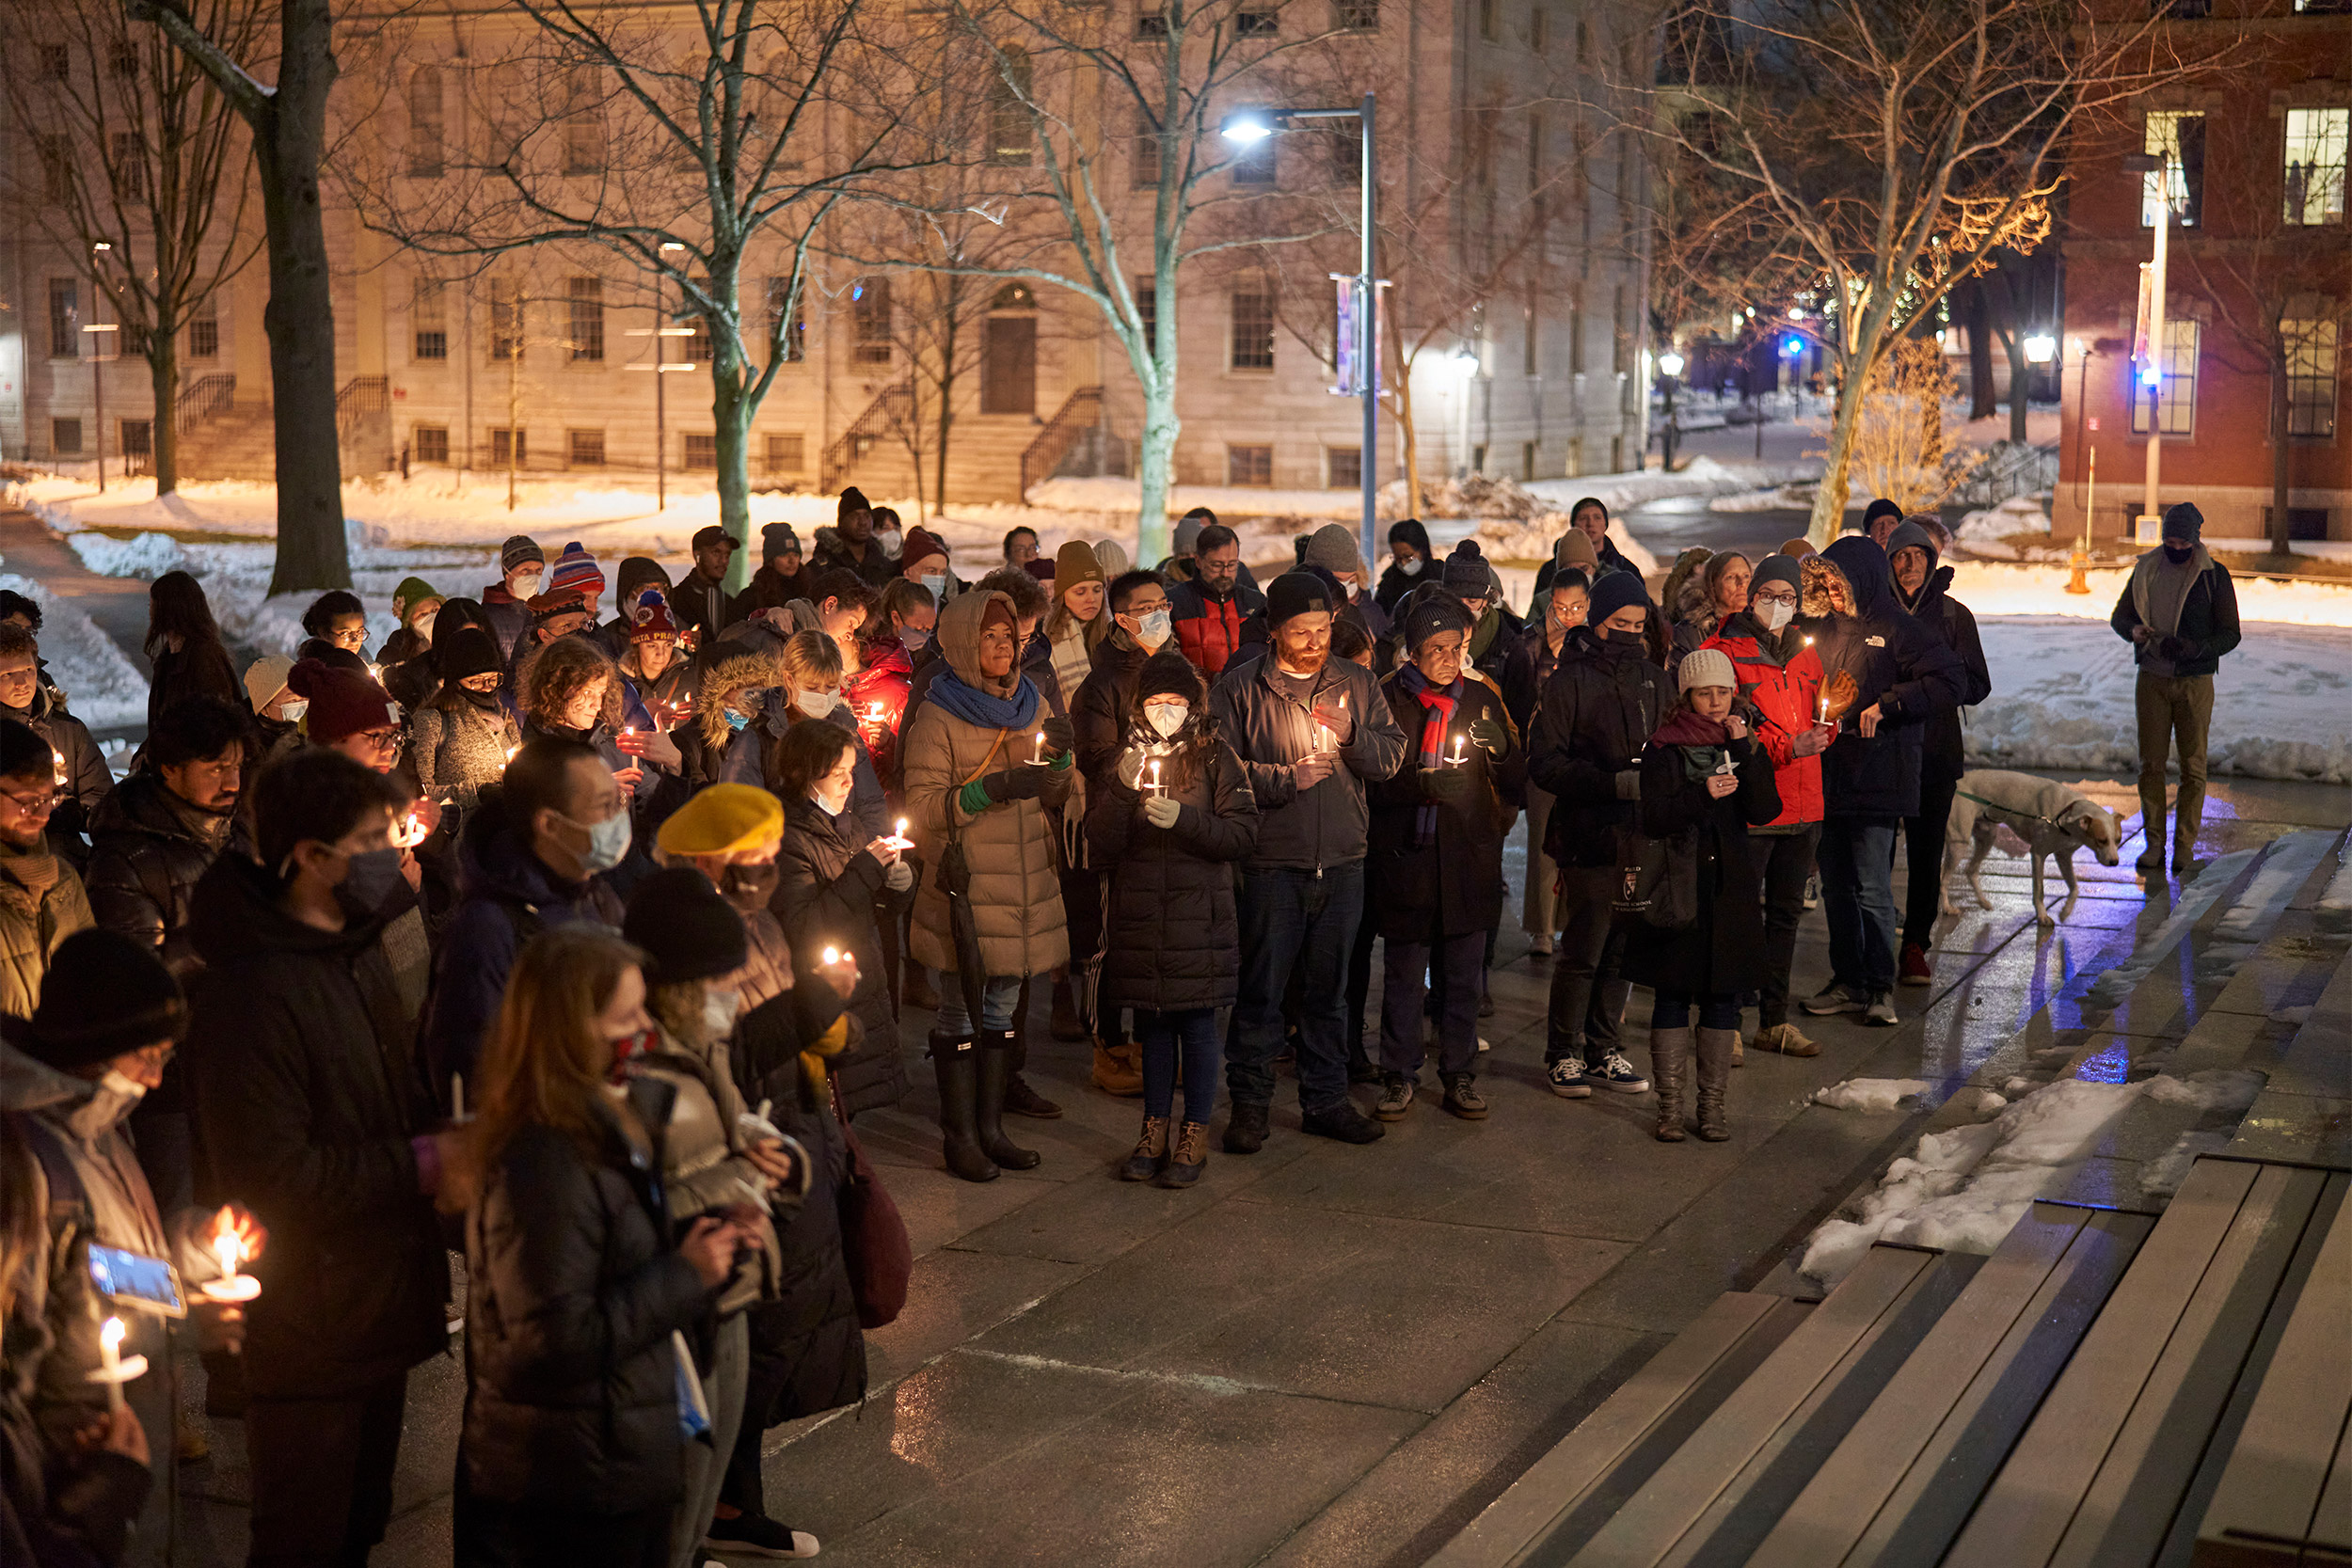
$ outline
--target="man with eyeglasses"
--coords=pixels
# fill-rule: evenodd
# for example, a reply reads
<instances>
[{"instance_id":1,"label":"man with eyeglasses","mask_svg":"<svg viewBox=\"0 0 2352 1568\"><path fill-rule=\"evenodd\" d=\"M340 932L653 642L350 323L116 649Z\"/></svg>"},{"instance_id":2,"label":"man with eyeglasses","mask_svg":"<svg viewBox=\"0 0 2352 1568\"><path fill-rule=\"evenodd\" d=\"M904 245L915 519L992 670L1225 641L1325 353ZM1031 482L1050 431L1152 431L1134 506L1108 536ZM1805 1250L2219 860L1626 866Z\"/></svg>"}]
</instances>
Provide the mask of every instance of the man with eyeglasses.
<instances>
[{"instance_id":1,"label":"man with eyeglasses","mask_svg":"<svg viewBox=\"0 0 2352 1568\"><path fill-rule=\"evenodd\" d=\"M12 719L0 718L0 1013L28 1019L37 1007L51 955L68 936L95 924L88 898L79 875L50 847L45 832L62 795L56 782L51 745L29 727Z\"/></svg>"},{"instance_id":2,"label":"man with eyeglasses","mask_svg":"<svg viewBox=\"0 0 2352 1568\"><path fill-rule=\"evenodd\" d=\"M113 780L101 751L82 721L66 711L54 689L42 682L35 633L12 621L0 621L0 717L22 723L41 738L55 753L58 797L48 825L54 846L77 868L86 863L88 850L83 835L91 816L112 787Z\"/></svg>"}]
</instances>

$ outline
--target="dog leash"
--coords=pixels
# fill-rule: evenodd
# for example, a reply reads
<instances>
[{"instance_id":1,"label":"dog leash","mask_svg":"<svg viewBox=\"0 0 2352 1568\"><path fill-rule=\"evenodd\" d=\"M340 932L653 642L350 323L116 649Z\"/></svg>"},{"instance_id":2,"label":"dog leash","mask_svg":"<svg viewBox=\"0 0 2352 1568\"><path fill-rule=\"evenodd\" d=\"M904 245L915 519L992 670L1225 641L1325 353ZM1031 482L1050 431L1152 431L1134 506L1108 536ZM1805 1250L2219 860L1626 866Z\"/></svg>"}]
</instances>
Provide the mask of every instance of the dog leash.
<instances>
[{"instance_id":1,"label":"dog leash","mask_svg":"<svg viewBox=\"0 0 2352 1568\"><path fill-rule=\"evenodd\" d=\"M1968 800L1999 813L2027 820L2040 822L2062 831L2062 825L2055 819L2046 816L2026 813L2015 808L1965 791L1955 789L1956 798Z\"/></svg>"}]
</instances>

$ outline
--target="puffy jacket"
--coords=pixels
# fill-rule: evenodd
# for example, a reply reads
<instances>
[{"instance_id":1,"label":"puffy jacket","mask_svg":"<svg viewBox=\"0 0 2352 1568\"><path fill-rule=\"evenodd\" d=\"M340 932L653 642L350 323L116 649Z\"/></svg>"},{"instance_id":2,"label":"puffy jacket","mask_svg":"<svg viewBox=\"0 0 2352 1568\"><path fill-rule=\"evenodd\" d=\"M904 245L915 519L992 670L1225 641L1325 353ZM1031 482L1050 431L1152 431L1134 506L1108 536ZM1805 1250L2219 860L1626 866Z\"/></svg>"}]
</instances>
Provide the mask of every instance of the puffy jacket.
<instances>
[{"instance_id":1,"label":"puffy jacket","mask_svg":"<svg viewBox=\"0 0 2352 1568\"><path fill-rule=\"evenodd\" d=\"M1238 998L1239 958L1233 864L1250 853L1261 822L1245 767L1207 714L1196 714L1170 742L1139 726L1130 729L1099 778L1086 824L1094 864L1107 871L1108 901L1099 1006L1165 1011L1232 1006ZM1142 815L1142 794L1130 780L1131 762L1148 756L1159 759L1165 792L1183 808L1173 827L1157 829Z\"/></svg>"},{"instance_id":2,"label":"puffy jacket","mask_svg":"<svg viewBox=\"0 0 2352 1568\"><path fill-rule=\"evenodd\" d=\"M1751 737L1729 743L1727 751L1738 770L1739 790L1719 801L1709 794L1705 780L1689 778L1684 747L1668 739L1690 717L1681 714L1645 749L1642 760L1642 829L1654 839L1692 833L1697 866L1698 918L1686 929L1665 930L1640 920L1629 921L1623 974L1638 983L1699 995L1735 993L1760 988L1765 976L1760 873L1747 846L1747 829L1770 821L1781 812L1771 757Z\"/></svg>"},{"instance_id":3,"label":"puffy jacket","mask_svg":"<svg viewBox=\"0 0 2352 1568\"><path fill-rule=\"evenodd\" d=\"M1240 646L1244 622L1265 608L1263 594L1239 582L1222 597L1215 596L1197 578L1178 583L1169 593L1171 619L1177 648L1207 679L1215 680Z\"/></svg>"},{"instance_id":4,"label":"puffy jacket","mask_svg":"<svg viewBox=\"0 0 2352 1568\"><path fill-rule=\"evenodd\" d=\"M960 798L964 784L1024 764L1032 756L1028 735L981 727L956 716L933 698L918 706L902 735L904 804L923 863L935 869L918 889L909 943L915 960L938 970L956 971L959 964L947 901L934 875L953 834L961 843L970 879L970 898L984 969L990 976L1034 975L1068 961L1069 945L1049 812L1068 800L1076 771L1074 764L1050 771L1042 797L991 803L976 816L966 812ZM1007 596L976 592L959 596L940 617L937 638L943 656L959 678L975 687L1007 696L1022 674L990 682L978 673L978 634L988 604Z\"/></svg>"},{"instance_id":5,"label":"puffy jacket","mask_svg":"<svg viewBox=\"0 0 2352 1568\"><path fill-rule=\"evenodd\" d=\"M51 954L65 938L95 924L88 897L71 863L45 848L30 856L0 842L0 1013L28 1019L37 1007Z\"/></svg>"},{"instance_id":6,"label":"puffy jacket","mask_svg":"<svg viewBox=\"0 0 2352 1568\"><path fill-rule=\"evenodd\" d=\"M1647 657L1647 643L1638 637L1626 643L1604 638L1588 626L1571 627L1542 696L1529 740L1529 779L1555 798L1543 849L1560 865L1588 868L1616 863L1615 828L1634 824L1639 787L1639 757L1670 701L1665 673Z\"/></svg>"},{"instance_id":7,"label":"puffy jacket","mask_svg":"<svg viewBox=\"0 0 2352 1568\"><path fill-rule=\"evenodd\" d=\"M239 859L251 856L244 822L235 815L204 813L174 797L154 771L140 771L125 779L100 806L91 825L93 847L85 879L96 924L158 946L167 964L183 976L198 962L186 934L194 891L199 879L225 849Z\"/></svg>"},{"instance_id":8,"label":"puffy jacket","mask_svg":"<svg viewBox=\"0 0 2352 1568\"><path fill-rule=\"evenodd\" d=\"M1920 770L1926 726L1935 716L1959 705L1967 687L1962 659L1931 629L1903 611L1891 587L1891 567L1884 551L1866 535L1847 535L1802 563L1804 631L1814 637L1826 685L1848 673L1856 684L1858 693L1822 763L1826 815L1907 817L1918 812ZM1833 580L1843 581L1852 614L1833 614L1828 592ZM1860 735L1858 714L1875 704L1883 713L1874 736Z\"/></svg>"},{"instance_id":9,"label":"puffy jacket","mask_svg":"<svg viewBox=\"0 0 2352 1568\"><path fill-rule=\"evenodd\" d=\"M1500 758L1466 742L1461 766L1446 769L1470 774L1471 786L1458 799L1441 802L1425 794L1419 749L1427 709L1406 688L1403 670L1381 684L1384 697L1406 738L1406 759L1391 778L1368 785L1371 807L1367 868L1367 911L1378 932L1386 940L1412 942L1492 928L1501 919L1503 899L1502 844L1517 813L1508 801L1522 792L1526 757L1499 691L1473 673L1465 673L1439 755L1452 756L1451 736L1467 736L1470 723L1488 719L1502 725L1507 748ZM1423 806L1435 806L1435 827L1427 844L1420 843L1420 820Z\"/></svg>"},{"instance_id":10,"label":"puffy jacket","mask_svg":"<svg viewBox=\"0 0 2352 1568\"><path fill-rule=\"evenodd\" d=\"M47 825L48 834L77 868L86 863L87 853L83 838L97 810L115 784L103 752L83 722L63 708L48 687L37 686L31 704L24 710L0 708L0 716L17 720L39 734L59 756L65 782L58 786L58 800Z\"/></svg>"},{"instance_id":11,"label":"puffy jacket","mask_svg":"<svg viewBox=\"0 0 2352 1568\"><path fill-rule=\"evenodd\" d=\"M1259 836L1247 863L1251 868L1321 869L1359 860L1366 854L1369 816L1365 784L1392 776L1406 757L1407 742L1372 673L1345 658L1327 657L1313 680L1311 703L1302 704L1279 684L1273 659L1261 657L1229 670L1211 689L1210 708L1246 768L1260 816ZM1343 766L1302 794L1295 781L1295 764L1318 746L1313 705L1340 705L1343 702L1353 721L1348 737L1337 750Z\"/></svg>"},{"instance_id":12,"label":"puffy jacket","mask_svg":"<svg viewBox=\"0 0 2352 1568\"><path fill-rule=\"evenodd\" d=\"M1136 685L1149 654L1118 629L1093 649L1091 673L1078 687L1072 701L1070 715L1075 734L1076 764L1089 789L1117 759L1126 744Z\"/></svg>"},{"instance_id":13,"label":"puffy jacket","mask_svg":"<svg viewBox=\"0 0 2352 1568\"><path fill-rule=\"evenodd\" d=\"M877 916L877 901L884 902L894 921L905 900L885 891L883 865L865 849L875 837L848 810L836 818L804 798L785 805L787 830L777 861L779 875L771 908L794 951L818 952L829 944L855 957L860 977L849 1005L864 1034L830 1063L849 1115L896 1104L905 1097L908 1085Z\"/></svg>"},{"instance_id":14,"label":"puffy jacket","mask_svg":"<svg viewBox=\"0 0 2352 1568\"><path fill-rule=\"evenodd\" d=\"M278 877L242 857L223 857L198 886L191 934L205 965L191 987L191 1028L181 1055L195 1119L199 1196L209 1204L241 1200L269 1230L269 1244L252 1268L263 1291L248 1307L246 1382L257 1396L327 1398L358 1391L446 1348L447 1255L430 1200L422 1194L411 1139L430 1130L434 1112L413 1057L413 1034L374 921L322 931L283 911Z\"/></svg>"},{"instance_id":15,"label":"puffy jacket","mask_svg":"<svg viewBox=\"0 0 2352 1568\"><path fill-rule=\"evenodd\" d=\"M651 1150L598 1103L601 1139L593 1156L564 1132L533 1123L517 1131L485 1175L482 1193L467 1220L469 1387L460 1449L466 1487L484 1499L596 1513L633 1512L675 1502L683 1491L675 1359L670 1336L701 1328L718 1297L676 1249L658 1196L659 1176ZM631 1102L644 1103L643 1085L632 1086Z\"/></svg>"},{"instance_id":16,"label":"puffy jacket","mask_svg":"<svg viewBox=\"0 0 2352 1568\"><path fill-rule=\"evenodd\" d=\"M1824 816L1820 755L1796 756L1792 748L1796 736L1816 726L1822 678L1820 661L1803 632L1792 625L1774 637L1747 611L1728 619L1702 646L1719 649L1732 661L1739 683L1739 694L1755 708L1754 736L1772 761L1781 811L1770 825L1779 827L1819 823Z\"/></svg>"},{"instance_id":17,"label":"puffy jacket","mask_svg":"<svg viewBox=\"0 0 2352 1568\"><path fill-rule=\"evenodd\" d=\"M2238 647L2242 633L2233 578L2225 567L2213 562L2201 573L2187 594L2178 623L2177 635L2190 645L2185 657L2171 661L2177 676L2211 675L2217 671L2219 658ZM2133 584L2127 579L2109 622L2118 635L2129 641L2142 620L2134 602ZM2153 641L2134 650L2136 664L2158 656Z\"/></svg>"},{"instance_id":18,"label":"puffy jacket","mask_svg":"<svg viewBox=\"0 0 2352 1568\"><path fill-rule=\"evenodd\" d=\"M777 571L772 564L763 564L752 575L743 592L736 596L726 617L728 621L741 620L763 610L781 608L794 600L809 598L813 588L812 570L805 565L801 571L788 575ZM699 582L698 575L689 574Z\"/></svg>"},{"instance_id":19,"label":"puffy jacket","mask_svg":"<svg viewBox=\"0 0 2352 1568\"><path fill-rule=\"evenodd\" d=\"M1933 567L1915 600L1898 593L1898 599L1914 618L1931 629L1961 659L1964 680L1962 695L1954 707L1937 712L1928 722L1923 746L1923 762L1949 778L1956 778L1965 769L1962 708L1979 705L1991 694L1992 685L1987 663L1972 611L1947 594L1954 576L1951 566Z\"/></svg>"},{"instance_id":20,"label":"puffy jacket","mask_svg":"<svg viewBox=\"0 0 2352 1568\"><path fill-rule=\"evenodd\" d=\"M759 1173L744 1154L737 1119L747 1108L731 1074L728 1048L723 1038L697 1043L663 1030L653 1049L628 1061L627 1077L658 1085L660 1092L645 1099L649 1110L659 1106L660 1190L668 1218L678 1235L698 1216L749 1201L746 1190L760 1187ZM743 1262L721 1292L715 1309L723 1316L776 1296L774 1213L763 1213L756 1223L762 1249ZM793 1193L771 1193L769 1201L775 1213L787 1213L799 1201Z\"/></svg>"},{"instance_id":21,"label":"puffy jacket","mask_svg":"<svg viewBox=\"0 0 2352 1568\"><path fill-rule=\"evenodd\" d=\"M867 747L876 776L888 787L895 787L898 772L897 742L909 705L913 662L898 636L884 636L868 642L861 668L845 678L840 692L857 722L854 732Z\"/></svg>"},{"instance_id":22,"label":"puffy jacket","mask_svg":"<svg viewBox=\"0 0 2352 1568\"><path fill-rule=\"evenodd\" d=\"M522 743L520 728L501 704L480 708L459 689L452 702L435 698L416 711L411 721L409 754L420 788L436 800L468 812L476 804L481 788L501 780L510 753Z\"/></svg>"}]
</instances>

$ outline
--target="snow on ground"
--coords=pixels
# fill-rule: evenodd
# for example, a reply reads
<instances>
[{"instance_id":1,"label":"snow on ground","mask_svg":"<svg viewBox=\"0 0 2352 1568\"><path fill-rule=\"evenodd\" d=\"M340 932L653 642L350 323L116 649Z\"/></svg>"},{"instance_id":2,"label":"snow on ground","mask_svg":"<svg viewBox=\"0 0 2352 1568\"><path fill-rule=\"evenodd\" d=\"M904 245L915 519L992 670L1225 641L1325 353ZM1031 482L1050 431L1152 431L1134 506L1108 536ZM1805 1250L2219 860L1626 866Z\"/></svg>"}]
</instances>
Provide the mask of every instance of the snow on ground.
<instances>
[{"instance_id":1,"label":"snow on ground","mask_svg":"<svg viewBox=\"0 0 2352 1568\"><path fill-rule=\"evenodd\" d=\"M146 531L127 540L97 532L84 531L66 535L65 542L73 549L87 570L98 576L134 578L151 581L187 564L180 543L165 532Z\"/></svg>"},{"instance_id":2,"label":"snow on ground","mask_svg":"<svg viewBox=\"0 0 2352 1568\"><path fill-rule=\"evenodd\" d=\"M1926 1093L1933 1086L1929 1081L1915 1079L1852 1079L1815 1091L1813 1102L1834 1109L1883 1113L1895 1110L1901 1100Z\"/></svg>"},{"instance_id":3,"label":"snow on ground","mask_svg":"<svg viewBox=\"0 0 2352 1568\"><path fill-rule=\"evenodd\" d=\"M274 546L266 544L193 544L184 546L185 567L198 577L226 639L257 654L280 653L291 656L307 636L299 618L317 594L309 593L269 596L267 591L273 568ZM392 591L404 578L420 576L445 596L478 596L483 587L498 579L495 551L464 548L396 549L361 546L351 550L353 588L368 608L368 650L372 655L398 627L389 608ZM691 567L690 560L683 557L664 563L675 576ZM617 554L601 562L609 579L619 562Z\"/></svg>"},{"instance_id":4,"label":"snow on ground","mask_svg":"<svg viewBox=\"0 0 2352 1568\"><path fill-rule=\"evenodd\" d=\"M2101 621L1980 614L1979 624L1993 681L1993 696L1963 716L1968 759L1972 766L2078 769L2088 772L2132 772L2137 768L2136 682L2130 646ZM2352 630L2248 621L2241 647L2219 662L2209 745L2210 767L2215 774L2352 784ZM1978 594L1963 591L1959 596L1974 605Z\"/></svg>"},{"instance_id":5,"label":"snow on ground","mask_svg":"<svg viewBox=\"0 0 2352 1568\"><path fill-rule=\"evenodd\" d=\"M2126 567L2092 569L2087 573L2088 594L2066 594L2070 571L2061 565L2026 565L1956 561L1950 594L1979 617L2024 615L2092 619L2105 624L2129 582L2130 570ZM2234 581L2241 621L2352 628L2352 585L2243 577Z\"/></svg>"},{"instance_id":6,"label":"snow on ground","mask_svg":"<svg viewBox=\"0 0 2352 1568\"><path fill-rule=\"evenodd\" d=\"M67 694L69 710L95 730L145 721L149 682L134 663L95 623L68 598L52 594L43 584L13 573L0 574L0 589L14 591L40 604L44 617L38 637L40 651L53 679Z\"/></svg>"}]
</instances>

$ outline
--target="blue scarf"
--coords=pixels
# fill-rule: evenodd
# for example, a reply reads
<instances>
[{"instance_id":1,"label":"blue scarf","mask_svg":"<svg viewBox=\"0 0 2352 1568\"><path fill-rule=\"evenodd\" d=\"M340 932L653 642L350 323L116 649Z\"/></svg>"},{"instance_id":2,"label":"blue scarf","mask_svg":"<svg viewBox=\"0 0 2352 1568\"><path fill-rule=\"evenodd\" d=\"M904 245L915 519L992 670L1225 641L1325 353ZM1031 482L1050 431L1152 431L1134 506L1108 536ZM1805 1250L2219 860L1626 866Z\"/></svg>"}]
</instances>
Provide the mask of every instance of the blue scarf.
<instances>
[{"instance_id":1,"label":"blue scarf","mask_svg":"<svg viewBox=\"0 0 2352 1568\"><path fill-rule=\"evenodd\" d=\"M981 690L963 681L950 667L940 671L929 685L925 698L961 720L978 727L1018 731L1030 729L1036 720L1040 704L1039 690L1027 677L1022 675L1012 695L1004 698Z\"/></svg>"}]
</instances>

